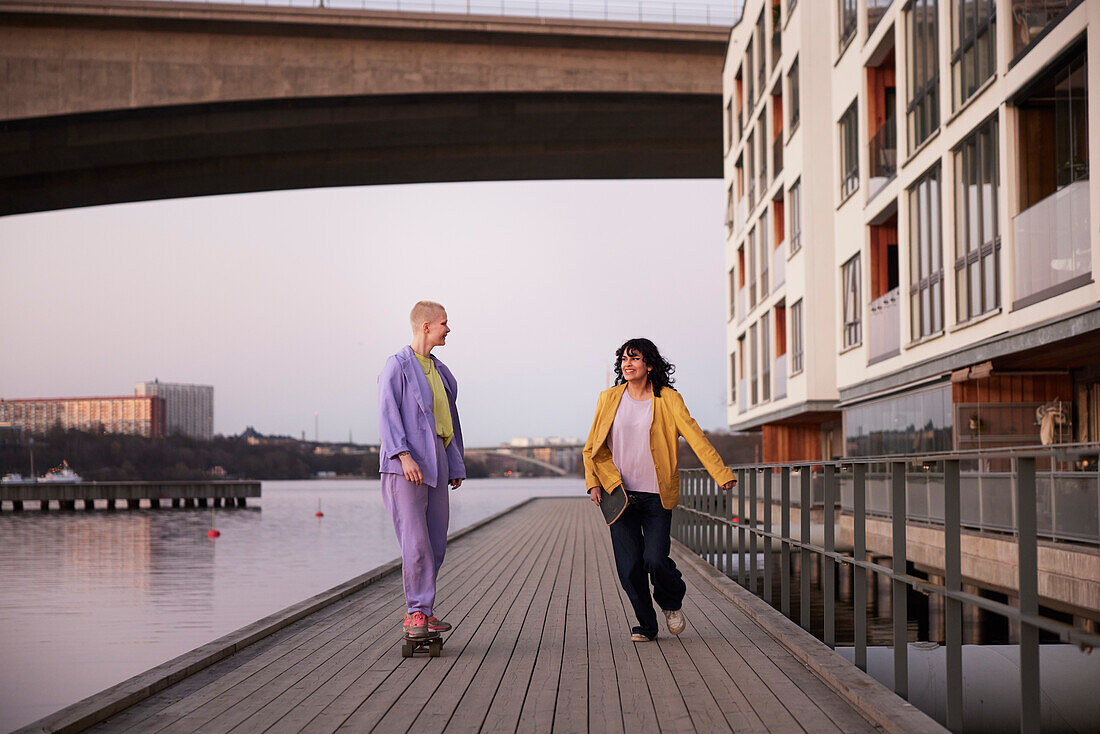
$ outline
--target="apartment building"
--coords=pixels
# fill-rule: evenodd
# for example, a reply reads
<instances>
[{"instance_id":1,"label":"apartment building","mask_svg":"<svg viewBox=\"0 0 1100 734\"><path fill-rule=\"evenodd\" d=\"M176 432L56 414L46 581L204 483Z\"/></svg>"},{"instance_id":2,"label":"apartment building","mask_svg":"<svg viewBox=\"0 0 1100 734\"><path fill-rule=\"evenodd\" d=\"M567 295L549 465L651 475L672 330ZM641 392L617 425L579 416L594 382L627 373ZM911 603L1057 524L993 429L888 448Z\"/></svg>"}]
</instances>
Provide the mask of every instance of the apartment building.
<instances>
[{"instance_id":1,"label":"apartment building","mask_svg":"<svg viewBox=\"0 0 1100 734\"><path fill-rule=\"evenodd\" d=\"M736 430L762 430L764 458L769 461L1100 440L1100 288L1092 278L1091 264L1100 254L1100 196L1088 182L1099 111L1088 90L1096 87L1100 0L749 0L731 35L724 71L729 305L729 424Z\"/></svg>"},{"instance_id":2,"label":"apartment building","mask_svg":"<svg viewBox=\"0 0 1100 734\"><path fill-rule=\"evenodd\" d=\"M16 426L31 433L44 433L55 427L92 431L102 429L107 432L153 437L165 436L165 401L157 397L122 396L118 397L97 397L0 400L0 423Z\"/></svg>"},{"instance_id":3,"label":"apartment building","mask_svg":"<svg viewBox=\"0 0 1100 734\"><path fill-rule=\"evenodd\" d=\"M213 436L213 386L188 384L164 383L154 380L135 384L135 396L158 396L165 401L167 411L166 428L168 435L182 435L202 440L211 440Z\"/></svg>"}]
</instances>

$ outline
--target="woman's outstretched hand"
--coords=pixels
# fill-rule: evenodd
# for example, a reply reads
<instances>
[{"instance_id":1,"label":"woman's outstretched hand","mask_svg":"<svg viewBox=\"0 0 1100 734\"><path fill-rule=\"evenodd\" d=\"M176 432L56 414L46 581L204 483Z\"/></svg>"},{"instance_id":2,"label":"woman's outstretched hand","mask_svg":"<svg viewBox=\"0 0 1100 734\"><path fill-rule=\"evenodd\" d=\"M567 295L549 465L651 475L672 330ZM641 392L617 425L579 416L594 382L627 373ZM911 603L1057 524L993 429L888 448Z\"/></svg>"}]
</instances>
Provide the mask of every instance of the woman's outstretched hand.
<instances>
[{"instance_id":1,"label":"woman's outstretched hand","mask_svg":"<svg viewBox=\"0 0 1100 734\"><path fill-rule=\"evenodd\" d=\"M602 491L600 487L595 487L588 490L590 497L595 504L599 506L601 502L601 498L600 495Z\"/></svg>"},{"instance_id":2,"label":"woman's outstretched hand","mask_svg":"<svg viewBox=\"0 0 1100 734\"><path fill-rule=\"evenodd\" d=\"M732 489L736 484L736 479L734 479L721 486L724 491L728 491Z\"/></svg>"}]
</instances>

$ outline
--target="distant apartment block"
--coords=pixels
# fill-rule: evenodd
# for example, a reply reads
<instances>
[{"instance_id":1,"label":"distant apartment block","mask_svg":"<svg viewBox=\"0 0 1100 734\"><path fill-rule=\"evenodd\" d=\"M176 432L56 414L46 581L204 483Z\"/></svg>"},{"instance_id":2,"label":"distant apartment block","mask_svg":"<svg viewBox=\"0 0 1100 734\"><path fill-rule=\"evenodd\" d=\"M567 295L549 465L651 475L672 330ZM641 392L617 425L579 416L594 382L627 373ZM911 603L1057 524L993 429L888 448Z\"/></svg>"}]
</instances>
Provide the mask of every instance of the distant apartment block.
<instances>
[{"instance_id":1,"label":"distant apartment block","mask_svg":"<svg viewBox=\"0 0 1100 734\"><path fill-rule=\"evenodd\" d=\"M1063 0L749 0L731 35L723 74L729 423L732 429L761 431L765 462L1100 440L1100 287L1091 272L1100 253L1100 191L1090 185L1091 156L1100 154L1097 102L1089 98L1100 82L1100 1Z\"/></svg>"},{"instance_id":2,"label":"distant apartment block","mask_svg":"<svg viewBox=\"0 0 1100 734\"><path fill-rule=\"evenodd\" d=\"M55 427L93 431L102 429L110 433L130 434L148 437L161 437L166 435L166 405L162 398L154 396L125 396L121 397L103 397L0 400L0 423L19 427L31 433L43 433Z\"/></svg>"},{"instance_id":3,"label":"distant apartment block","mask_svg":"<svg viewBox=\"0 0 1100 734\"><path fill-rule=\"evenodd\" d=\"M150 382L137 383L135 387L135 396L156 396L164 399L167 411L167 435L181 435L204 440L213 439L213 386L165 383L155 380Z\"/></svg>"}]
</instances>

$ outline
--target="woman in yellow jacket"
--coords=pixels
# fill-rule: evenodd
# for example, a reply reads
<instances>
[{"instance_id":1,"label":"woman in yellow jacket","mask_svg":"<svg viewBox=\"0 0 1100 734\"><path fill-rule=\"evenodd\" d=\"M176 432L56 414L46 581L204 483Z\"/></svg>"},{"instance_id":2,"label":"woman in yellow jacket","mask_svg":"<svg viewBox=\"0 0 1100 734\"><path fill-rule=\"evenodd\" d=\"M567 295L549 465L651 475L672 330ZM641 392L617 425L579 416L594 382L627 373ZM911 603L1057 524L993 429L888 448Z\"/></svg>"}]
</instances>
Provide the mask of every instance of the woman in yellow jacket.
<instances>
[{"instance_id":1,"label":"woman in yellow jacket","mask_svg":"<svg viewBox=\"0 0 1100 734\"><path fill-rule=\"evenodd\" d=\"M655 600L663 611L669 633L677 636L686 626L681 607L687 589L681 574L669 556L672 509L678 505L677 440L683 436L716 482L728 491L736 480L689 413L680 394L671 388L674 366L668 363L649 339L639 338L627 341L616 351L615 386L599 394L594 421L583 452L586 483L591 500L600 505L602 494L622 485L629 499L629 505L609 528L618 574L640 624L632 628L632 641L652 641L658 634L658 620L651 601ZM650 579L654 588L650 596Z\"/></svg>"}]
</instances>

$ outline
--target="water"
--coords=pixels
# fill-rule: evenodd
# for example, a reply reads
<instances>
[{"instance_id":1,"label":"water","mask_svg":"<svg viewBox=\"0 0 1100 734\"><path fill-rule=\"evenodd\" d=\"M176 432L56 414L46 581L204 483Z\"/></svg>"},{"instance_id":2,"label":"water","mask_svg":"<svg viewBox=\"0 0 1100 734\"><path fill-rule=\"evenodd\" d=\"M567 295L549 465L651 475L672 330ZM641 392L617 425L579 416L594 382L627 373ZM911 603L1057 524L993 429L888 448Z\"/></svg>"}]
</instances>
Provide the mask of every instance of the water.
<instances>
[{"instance_id":1,"label":"water","mask_svg":"<svg viewBox=\"0 0 1100 734\"><path fill-rule=\"evenodd\" d=\"M190 509L40 513L34 509L0 516L0 732L19 727L279 610L339 584L399 556L399 549L375 480L264 481L261 500L251 500L247 509ZM451 494L450 530L454 531L533 496L583 495L583 480L579 478L470 480ZM213 524L223 535L214 541L206 536ZM324 518L315 518L319 501Z\"/></svg>"}]
</instances>

